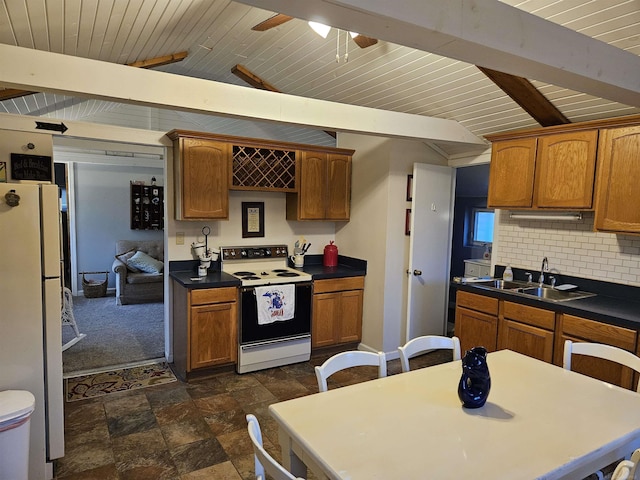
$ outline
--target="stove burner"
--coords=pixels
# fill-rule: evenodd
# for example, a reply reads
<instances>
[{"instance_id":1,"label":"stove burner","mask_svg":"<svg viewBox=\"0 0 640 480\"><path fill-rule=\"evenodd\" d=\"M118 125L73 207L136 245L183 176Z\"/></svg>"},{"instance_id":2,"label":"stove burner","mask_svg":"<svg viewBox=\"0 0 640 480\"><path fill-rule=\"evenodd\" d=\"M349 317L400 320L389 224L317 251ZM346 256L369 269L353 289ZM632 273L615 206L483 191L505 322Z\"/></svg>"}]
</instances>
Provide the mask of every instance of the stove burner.
<instances>
[{"instance_id":1,"label":"stove burner","mask_svg":"<svg viewBox=\"0 0 640 480\"><path fill-rule=\"evenodd\" d=\"M286 269L274 269L273 272L276 273L288 272L288 270Z\"/></svg>"},{"instance_id":2,"label":"stove burner","mask_svg":"<svg viewBox=\"0 0 640 480\"><path fill-rule=\"evenodd\" d=\"M255 273L250 271L238 271L240 272L235 272L232 274L241 277L247 276L251 276L255 275Z\"/></svg>"},{"instance_id":3,"label":"stove burner","mask_svg":"<svg viewBox=\"0 0 640 480\"><path fill-rule=\"evenodd\" d=\"M256 276L252 275L248 276L245 276L241 277L241 280L260 280L260 278Z\"/></svg>"},{"instance_id":4,"label":"stove burner","mask_svg":"<svg viewBox=\"0 0 640 480\"><path fill-rule=\"evenodd\" d=\"M295 277L299 276L299 274L294 272L285 271L280 273L279 274L278 272L276 276L281 277Z\"/></svg>"}]
</instances>

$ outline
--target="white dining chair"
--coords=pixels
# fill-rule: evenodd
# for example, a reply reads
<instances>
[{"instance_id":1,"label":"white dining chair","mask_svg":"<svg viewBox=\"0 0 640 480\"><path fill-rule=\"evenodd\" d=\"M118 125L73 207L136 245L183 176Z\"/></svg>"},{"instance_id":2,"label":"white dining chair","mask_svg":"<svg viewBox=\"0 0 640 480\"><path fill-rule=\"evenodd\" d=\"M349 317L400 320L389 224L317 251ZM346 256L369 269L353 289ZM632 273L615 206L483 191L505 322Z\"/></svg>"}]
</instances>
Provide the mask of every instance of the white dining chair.
<instances>
[{"instance_id":1,"label":"white dining chair","mask_svg":"<svg viewBox=\"0 0 640 480\"><path fill-rule=\"evenodd\" d=\"M248 425L248 430L249 436L253 444L255 465L255 470L256 480L266 480L265 472L275 480L304 480L294 476L281 465L264 449L260 427L257 418L252 414L247 414L246 418Z\"/></svg>"},{"instance_id":2,"label":"white dining chair","mask_svg":"<svg viewBox=\"0 0 640 480\"><path fill-rule=\"evenodd\" d=\"M563 367L568 370L571 370L571 365L572 355L575 354L590 356L612 361L630 368L640 373L640 358L632 353L614 346L596 343L584 342L572 342L570 339L565 341L563 356ZM636 388L636 392L640 393L640 381Z\"/></svg>"},{"instance_id":3,"label":"white dining chair","mask_svg":"<svg viewBox=\"0 0 640 480\"><path fill-rule=\"evenodd\" d=\"M637 468L640 461L640 449L636 449L630 457L630 460L622 460L616 467L612 475L611 480L640 480L640 469Z\"/></svg>"},{"instance_id":4,"label":"white dining chair","mask_svg":"<svg viewBox=\"0 0 640 480\"><path fill-rule=\"evenodd\" d=\"M453 360L461 360L461 351L460 342L458 337L449 337L433 335L427 335L414 338L402 346L398 347L401 363L402 371L406 372L410 371L409 359L421 354L438 349L449 349L453 351Z\"/></svg>"},{"instance_id":5,"label":"white dining chair","mask_svg":"<svg viewBox=\"0 0 640 480\"><path fill-rule=\"evenodd\" d=\"M384 352L349 351L336 354L329 358L320 366L316 366L315 370L318 383L319 392L325 392L328 390L327 379L336 372L349 368L360 366L378 366L378 378L386 377L387 373L386 358Z\"/></svg>"}]
</instances>

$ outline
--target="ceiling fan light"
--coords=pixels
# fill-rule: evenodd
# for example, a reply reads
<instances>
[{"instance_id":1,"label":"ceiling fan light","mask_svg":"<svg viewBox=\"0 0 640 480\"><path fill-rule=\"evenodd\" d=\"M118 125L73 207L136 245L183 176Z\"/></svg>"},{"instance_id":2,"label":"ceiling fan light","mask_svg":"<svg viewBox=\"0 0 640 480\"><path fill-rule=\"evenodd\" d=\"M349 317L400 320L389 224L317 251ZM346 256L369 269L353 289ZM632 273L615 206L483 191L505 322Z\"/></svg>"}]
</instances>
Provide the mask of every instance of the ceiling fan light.
<instances>
[{"instance_id":1,"label":"ceiling fan light","mask_svg":"<svg viewBox=\"0 0 640 480\"><path fill-rule=\"evenodd\" d=\"M353 32L350 31L349 33L352 39L353 38L354 38L360 35L359 33Z\"/></svg>"},{"instance_id":2,"label":"ceiling fan light","mask_svg":"<svg viewBox=\"0 0 640 480\"><path fill-rule=\"evenodd\" d=\"M321 36L326 39L332 27L316 22L309 21L308 23L309 25L315 32Z\"/></svg>"}]
</instances>

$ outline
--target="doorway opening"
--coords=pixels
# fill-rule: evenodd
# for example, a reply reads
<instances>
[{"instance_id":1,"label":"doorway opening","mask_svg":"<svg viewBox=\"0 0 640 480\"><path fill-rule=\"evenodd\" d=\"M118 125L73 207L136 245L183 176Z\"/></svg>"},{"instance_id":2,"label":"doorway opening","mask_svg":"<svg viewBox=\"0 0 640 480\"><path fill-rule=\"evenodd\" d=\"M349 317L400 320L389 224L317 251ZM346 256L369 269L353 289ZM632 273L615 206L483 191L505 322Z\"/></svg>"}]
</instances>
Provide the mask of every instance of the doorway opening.
<instances>
[{"instance_id":1,"label":"doorway opening","mask_svg":"<svg viewBox=\"0 0 640 480\"><path fill-rule=\"evenodd\" d=\"M86 336L63 352L63 372L65 377L69 377L158 361L165 358L165 310L163 301L118 305L116 301L116 275L113 269L117 241L126 240L157 242L165 252L164 223L160 228L145 230L131 230L131 183L151 185L153 177L158 186L164 183L164 149L121 144L100 142L98 147L87 142L80 147L57 147L54 140L54 157L56 164L56 182L61 188L62 209L61 216L65 284L72 292L73 313L80 332ZM107 289L104 295L89 295L82 291L86 284L83 279L96 282L103 282L108 279ZM63 327L63 345L74 333L71 328Z\"/></svg>"},{"instance_id":2,"label":"doorway opening","mask_svg":"<svg viewBox=\"0 0 640 480\"><path fill-rule=\"evenodd\" d=\"M453 229L450 272L452 277L465 277L465 260L485 259L485 252L489 252L489 261L493 236L493 209L487 208L487 202L489 178L489 164L481 164L456 169L456 183L454 207ZM453 333L455 318L456 288L450 288L449 295L448 324L447 331Z\"/></svg>"}]
</instances>

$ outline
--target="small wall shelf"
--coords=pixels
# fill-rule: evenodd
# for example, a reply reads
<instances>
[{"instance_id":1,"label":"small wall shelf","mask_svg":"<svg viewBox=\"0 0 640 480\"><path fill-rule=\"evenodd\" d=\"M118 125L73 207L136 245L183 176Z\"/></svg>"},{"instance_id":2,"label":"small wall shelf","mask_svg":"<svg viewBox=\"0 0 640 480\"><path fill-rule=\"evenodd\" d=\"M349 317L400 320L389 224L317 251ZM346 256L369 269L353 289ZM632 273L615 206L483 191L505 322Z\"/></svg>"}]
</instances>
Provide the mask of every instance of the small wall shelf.
<instances>
[{"instance_id":1,"label":"small wall shelf","mask_svg":"<svg viewBox=\"0 0 640 480\"><path fill-rule=\"evenodd\" d=\"M133 230L163 230L164 222L164 205L163 187L154 185L143 185L131 183L131 196L130 200L131 212L131 221L130 228Z\"/></svg>"}]
</instances>

